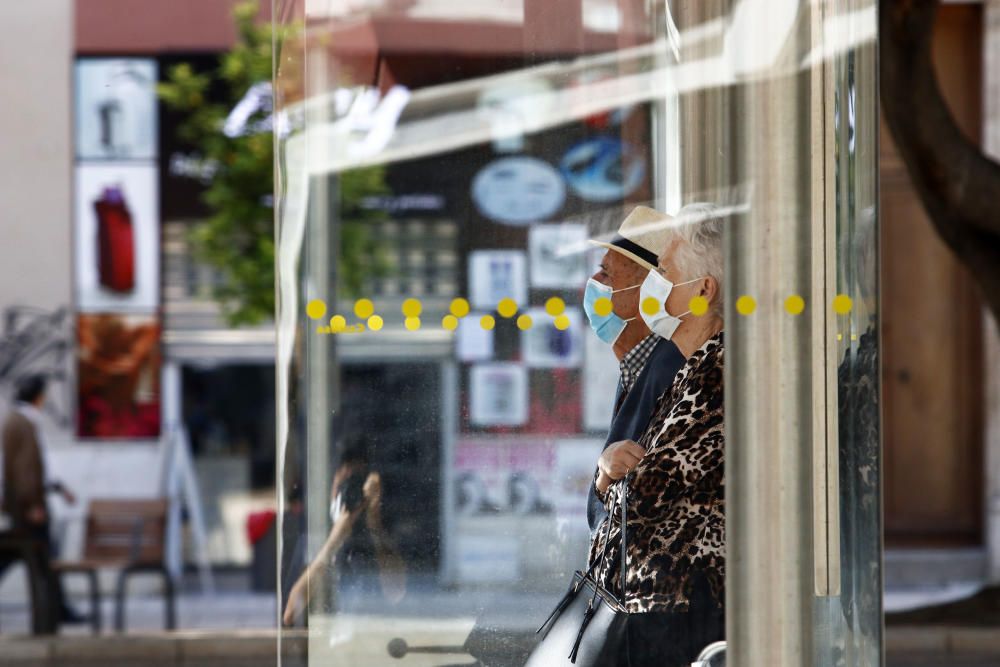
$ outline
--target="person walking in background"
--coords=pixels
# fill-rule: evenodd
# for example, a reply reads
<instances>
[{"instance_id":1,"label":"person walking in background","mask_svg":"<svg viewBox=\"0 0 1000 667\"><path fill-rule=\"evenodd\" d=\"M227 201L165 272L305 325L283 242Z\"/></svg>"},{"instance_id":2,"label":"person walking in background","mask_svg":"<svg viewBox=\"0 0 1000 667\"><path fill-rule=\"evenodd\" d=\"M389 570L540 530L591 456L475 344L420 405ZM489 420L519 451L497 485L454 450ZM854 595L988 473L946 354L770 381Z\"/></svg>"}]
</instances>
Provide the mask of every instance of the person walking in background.
<instances>
[{"instance_id":1,"label":"person walking in background","mask_svg":"<svg viewBox=\"0 0 1000 667\"><path fill-rule=\"evenodd\" d=\"M41 427L41 409L45 399L46 382L44 376L34 375L20 381L16 391L16 401L2 428L3 463L3 511L10 519L15 531L30 536L43 545L50 560L54 554L50 531L50 515L47 500L48 492L59 493L68 504L76 504L75 495L60 482L49 480L47 476L43 435ZM60 620L65 623L82 622L83 618L69 607L59 580L55 576L56 598L60 605Z\"/></svg>"},{"instance_id":2,"label":"person walking in background","mask_svg":"<svg viewBox=\"0 0 1000 667\"><path fill-rule=\"evenodd\" d=\"M645 429L654 410L657 399L669 388L685 360L672 340L652 334L639 312L639 287L667 248L672 220L670 216L644 206L638 206L630 212L611 241L591 240L592 244L607 248L599 269L587 282L584 298L584 308L594 332L604 342L610 345L619 362L620 376L614 400L614 411L605 445L624 440L637 440ZM607 515L592 483L588 496L588 521L592 536Z\"/></svg>"}]
</instances>

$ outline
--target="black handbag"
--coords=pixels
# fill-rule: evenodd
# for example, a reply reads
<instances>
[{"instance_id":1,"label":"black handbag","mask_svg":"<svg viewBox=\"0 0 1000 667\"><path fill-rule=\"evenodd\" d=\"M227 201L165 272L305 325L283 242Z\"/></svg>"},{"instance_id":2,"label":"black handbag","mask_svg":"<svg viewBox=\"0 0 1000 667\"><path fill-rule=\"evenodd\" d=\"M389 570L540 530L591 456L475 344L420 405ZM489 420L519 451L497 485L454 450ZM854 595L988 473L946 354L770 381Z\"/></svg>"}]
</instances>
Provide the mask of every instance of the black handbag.
<instances>
[{"instance_id":1,"label":"black handbag","mask_svg":"<svg viewBox=\"0 0 1000 667\"><path fill-rule=\"evenodd\" d=\"M627 478L621 480L621 556L620 585L622 600L600 585L611 532L612 517L607 517L604 545L600 558L585 572L577 571L568 591L537 632L544 635L525 663L525 667L558 667L562 665L575 665L579 667L612 667L629 665L628 627L629 615L624 606L627 567L626 530Z\"/></svg>"}]
</instances>

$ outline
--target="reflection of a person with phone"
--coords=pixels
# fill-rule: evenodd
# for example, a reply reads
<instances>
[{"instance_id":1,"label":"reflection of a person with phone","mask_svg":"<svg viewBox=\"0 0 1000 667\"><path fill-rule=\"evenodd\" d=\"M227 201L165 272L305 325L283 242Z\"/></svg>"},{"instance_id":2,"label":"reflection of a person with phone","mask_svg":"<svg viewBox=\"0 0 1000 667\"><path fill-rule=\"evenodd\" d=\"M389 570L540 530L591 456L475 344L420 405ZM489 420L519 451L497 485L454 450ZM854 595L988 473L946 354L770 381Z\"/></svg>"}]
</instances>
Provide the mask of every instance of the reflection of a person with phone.
<instances>
[{"instance_id":1,"label":"reflection of a person with phone","mask_svg":"<svg viewBox=\"0 0 1000 667\"><path fill-rule=\"evenodd\" d=\"M392 605L402 598L406 590L407 574L405 565L383 522L382 515L382 481L379 473L370 469L366 452L363 447L355 445L347 448L333 477L330 508L332 523L330 533L318 552L293 585L288 595L283 614L284 625L293 625L308 602L310 590L328 581L339 588L363 586L377 570L377 588L370 593L379 594Z\"/></svg>"}]
</instances>

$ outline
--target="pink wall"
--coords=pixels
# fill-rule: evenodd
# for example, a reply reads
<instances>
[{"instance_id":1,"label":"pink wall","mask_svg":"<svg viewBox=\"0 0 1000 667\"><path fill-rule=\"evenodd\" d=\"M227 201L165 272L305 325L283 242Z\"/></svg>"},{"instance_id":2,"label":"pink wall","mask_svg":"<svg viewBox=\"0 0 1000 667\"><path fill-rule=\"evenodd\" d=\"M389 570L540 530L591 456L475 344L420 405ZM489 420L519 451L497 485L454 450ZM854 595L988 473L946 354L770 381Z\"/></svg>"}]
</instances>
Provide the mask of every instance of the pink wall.
<instances>
[{"instance_id":1,"label":"pink wall","mask_svg":"<svg viewBox=\"0 0 1000 667\"><path fill-rule=\"evenodd\" d=\"M80 54L121 53L138 54L171 51L218 51L229 47L236 38L230 10L237 0L75 0L75 30L76 52ZM271 13L271 0L262 0L261 18L268 19Z\"/></svg>"}]
</instances>

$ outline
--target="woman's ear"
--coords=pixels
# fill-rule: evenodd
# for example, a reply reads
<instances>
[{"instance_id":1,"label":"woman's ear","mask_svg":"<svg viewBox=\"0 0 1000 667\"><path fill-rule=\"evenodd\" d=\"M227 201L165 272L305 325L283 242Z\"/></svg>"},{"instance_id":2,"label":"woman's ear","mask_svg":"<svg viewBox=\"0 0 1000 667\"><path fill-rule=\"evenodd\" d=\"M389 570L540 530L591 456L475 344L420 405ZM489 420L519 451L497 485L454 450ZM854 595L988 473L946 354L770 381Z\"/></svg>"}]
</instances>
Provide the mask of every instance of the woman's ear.
<instances>
[{"instance_id":1,"label":"woman's ear","mask_svg":"<svg viewBox=\"0 0 1000 667\"><path fill-rule=\"evenodd\" d=\"M700 288L700 295L704 297L710 303L715 300L719 290L719 286L718 282L714 277L708 276L702 280Z\"/></svg>"}]
</instances>

